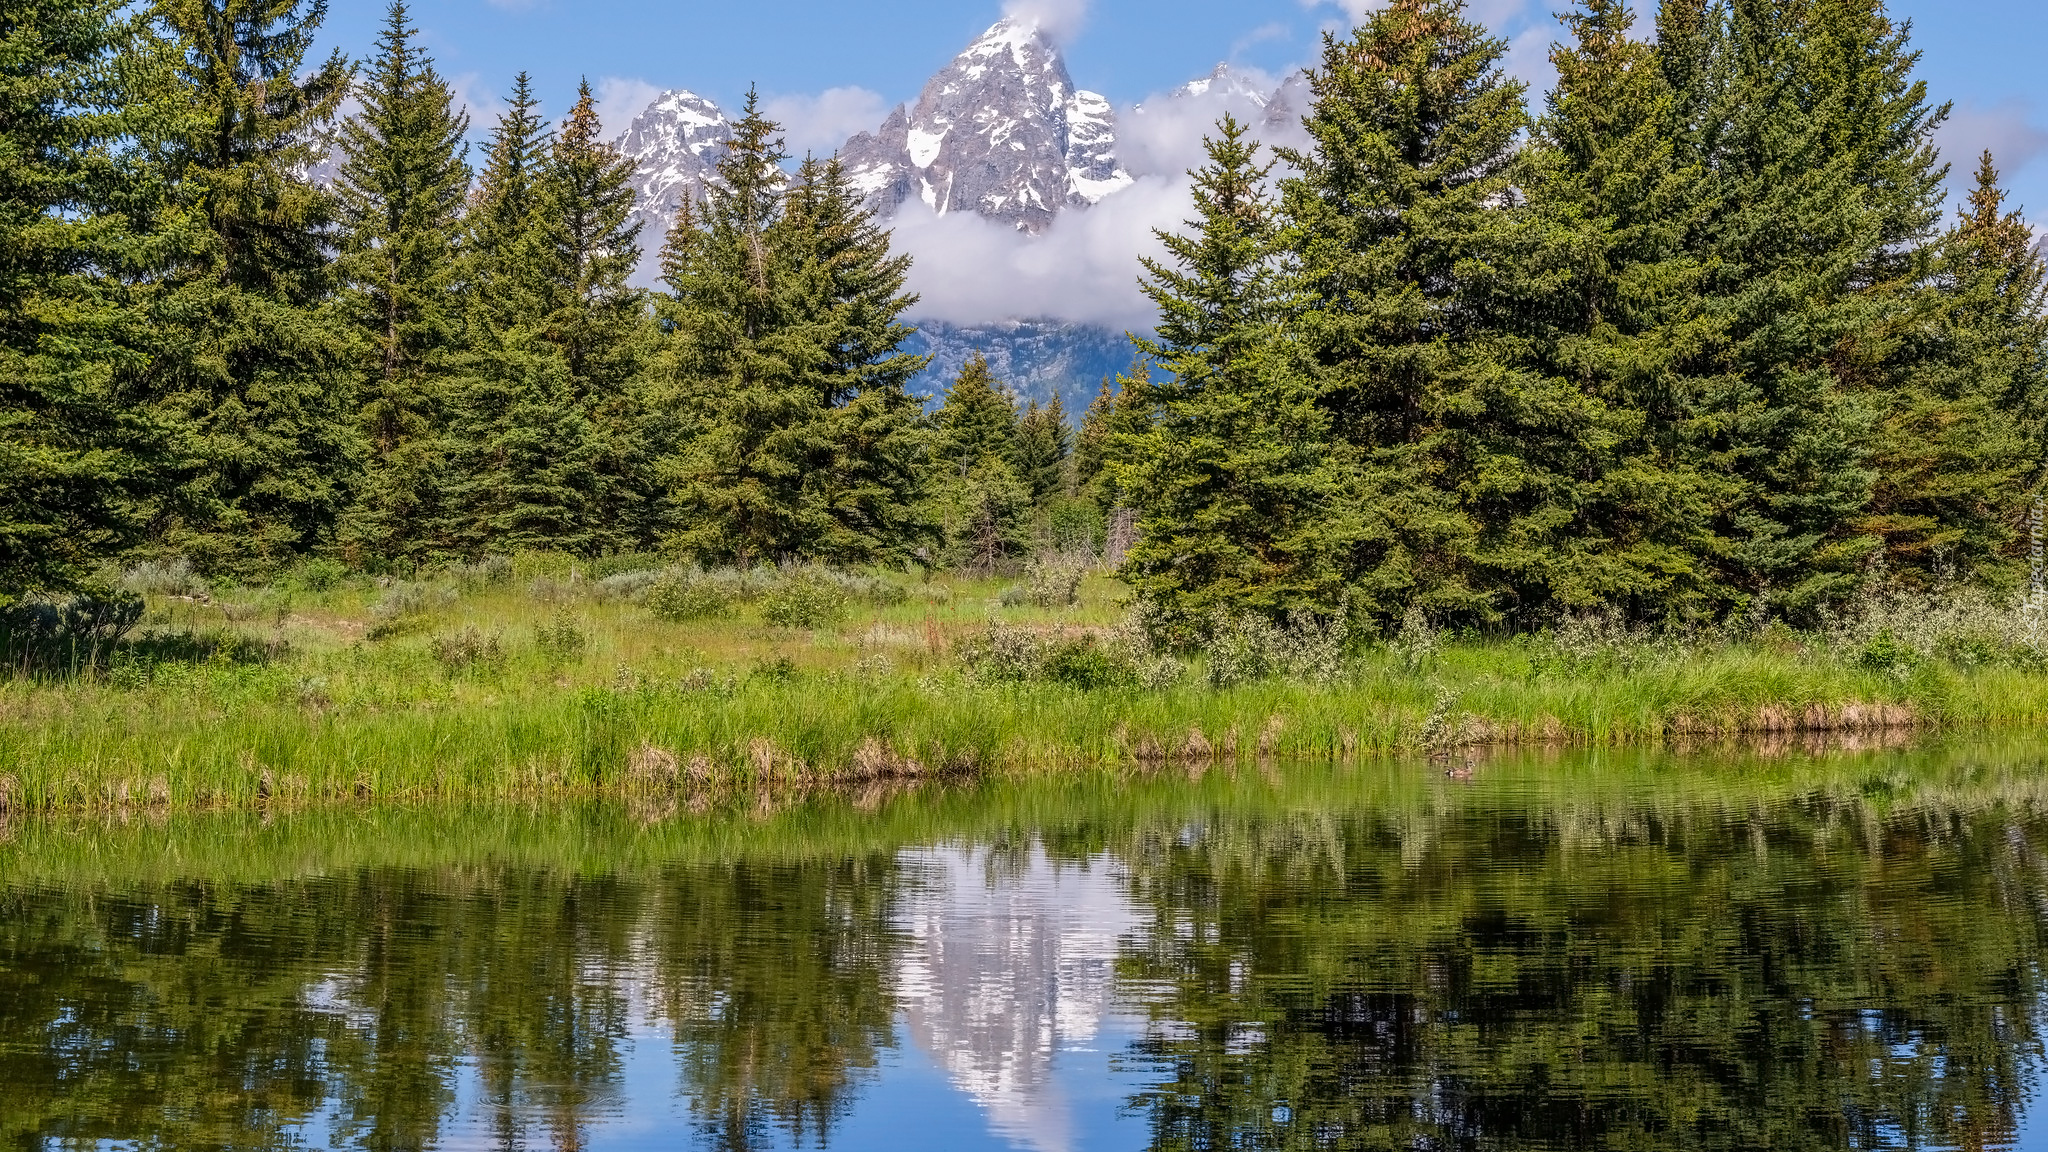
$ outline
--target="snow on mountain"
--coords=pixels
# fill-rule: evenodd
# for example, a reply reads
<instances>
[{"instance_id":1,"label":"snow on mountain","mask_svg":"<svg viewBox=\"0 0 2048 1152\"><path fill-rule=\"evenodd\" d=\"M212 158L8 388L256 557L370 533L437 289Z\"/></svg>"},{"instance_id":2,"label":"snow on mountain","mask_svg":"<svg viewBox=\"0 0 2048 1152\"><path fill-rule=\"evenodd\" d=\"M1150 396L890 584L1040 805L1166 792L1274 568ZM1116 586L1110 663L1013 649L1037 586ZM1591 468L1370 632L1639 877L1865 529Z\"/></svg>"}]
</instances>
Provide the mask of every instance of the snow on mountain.
<instances>
[{"instance_id":1,"label":"snow on mountain","mask_svg":"<svg viewBox=\"0 0 2048 1152\"><path fill-rule=\"evenodd\" d=\"M1309 96L1303 74L1281 82L1227 65L1120 116L1105 97L1077 88L1056 45L1032 20L1012 17L999 22L929 80L916 103L897 107L876 130L855 135L840 153L851 180L879 216L892 219L899 248L916 259L912 288L925 294L912 351L932 353L935 361L915 386L941 393L976 350L1023 396L1045 401L1060 393L1076 415L1105 376L1129 366L1131 350L1123 331L1150 313L1135 287L1137 258L1152 253L1152 228L1175 228L1187 214L1184 172L1203 163L1201 140L1225 111L1249 123L1268 144L1297 143ZM635 162L646 282L682 196L703 197L733 129L717 104L685 90L665 92L636 117L615 145Z\"/></svg>"},{"instance_id":2,"label":"snow on mountain","mask_svg":"<svg viewBox=\"0 0 2048 1152\"><path fill-rule=\"evenodd\" d=\"M1132 179L1116 160L1116 114L1105 97L1076 88L1055 45L1030 21L1008 18L999 22L929 81L915 106L897 108L877 131L854 136L841 154L851 178L879 215L889 216L914 197L940 215L969 211L1034 234L1045 231L1064 208L1089 206L1128 186Z\"/></svg>"},{"instance_id":3,"label":"snow on mountain","mask_svg":"<svg viewBox=\"0 0 2048 1152\"><path fill-rule=\"evenodd\" d=\"M659 250L684 196L701 199L708 184L716 180L715 166L732 138L732 126L717 104L686 90L674 90L663 93L635 118L614 145L635 163L636 220L643 224L641 247L651 253Z\"/></svg>"}]
</instances>

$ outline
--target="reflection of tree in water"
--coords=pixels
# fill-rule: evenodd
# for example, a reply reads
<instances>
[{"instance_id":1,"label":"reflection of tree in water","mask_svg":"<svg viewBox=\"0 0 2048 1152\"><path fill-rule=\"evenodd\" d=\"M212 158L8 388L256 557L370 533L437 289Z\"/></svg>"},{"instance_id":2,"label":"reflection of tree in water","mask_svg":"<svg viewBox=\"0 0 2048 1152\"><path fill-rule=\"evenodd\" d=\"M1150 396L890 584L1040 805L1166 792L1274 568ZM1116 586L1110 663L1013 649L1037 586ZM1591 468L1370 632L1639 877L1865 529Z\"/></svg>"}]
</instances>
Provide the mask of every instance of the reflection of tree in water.
<instances>
[{"instance_id":1,"label":"reflection of tree in water","mask_svg":"<svg viewBox=\"0 0 2048 1152\"><path fill-rule=\"evenodd\" d=\"M873 1067L890 1031L886 855L879 868L856 865L685 869L632 881L523 870L424 873L368 872L353 878L252 886L165 886L126 897L52 892L0 894L0 1128L0 1146L60 1137L188 1147L277 1147L294 1143L289 1130L332 1112L335 1145L384 1149L426 1148L443 1135L462 1063L473 1062L489 1126L501 1147L581 1148L593 1119L622 1110L621 1056L643 996L652 996L676 1022L686 1089L720 1147L749 1148L773 1121L800 1135L820 1132L850 1104L856 1070ZM41 1049L21 1037L58 1037Z\"/></svg>"},{"instance_id":2,"label":"reflection of tree in water","mask_svg":"<svg viewBox=\"0 0 2048 1152\"><path fill-rule=\"evenodd\" d=\"M331 1116L336 1145L402 1149L448 1141L458 1094L500 1147L576 1147L625 1107L626 1045L672 1031L682 1090L703 1145L734 1150L827 1139L876 1067L899 1013L943 1064L1038 1121L1058 1037L1083 1035L1117 992L1152 1013L1144 1051L1162 1062L1165 1082L1141 1098L1159 1148L1791 1148L1996 1146L2015 1133L2041 1038L2044 874L2042 805L1866 800L1595 805L1490 801L1483 792L1375 808L1325 798L1288 808L1219 792L1206 800L1055 808L956 850L898 855L898 840L806 854L785 843L636 868L454 866L241 884L135 882L35 891L0 888L0 1147L118 1143L166 1147L278 1147Z\"/></svg>"},{"instance_id":3,"label":"reflection of tree in water","mask_svg":"<svg viewBox=\"0 0 2048 1152\"><path fill-rule=\"evenodd\" d=\"M1437 818L1217 822L1193 839L1170 827L1131 837L1125 854L1156 919L1141 954L1126 958L1127 977L1167 983L1145 1051L1171 1071L1168 1082L1144 1096L1157 1148L1484 1147L1718 1148L1991 1147L2014 1139L2039 1037L2044 828L2003 815L1923 811L1878 821L1864 805L1818 803L1766 812L1625 813L1593 834L1570 814L1472 810Z\"/></svg>"},{"instance_id":4,"label":"reflection of tree in water","mask_svg":"<svg viewBox=\"0 0 2048 1152\"><path fill-rule=\"evenodd\" d=\"M675 1027L685 1095L714 1148L740 1150L767 1145L772 1127L782 1127L798 1142L827 1140L831 1126L851 1105L862 1073L871 1073L891 1039L895 1007L888 986L895 948L888 915L896 884L894 862L885 855L824 863L737 863L701 869L677 869L662 877L652 898L661 910L649 941L655 999Z\"/></svg>"}]
</instances>

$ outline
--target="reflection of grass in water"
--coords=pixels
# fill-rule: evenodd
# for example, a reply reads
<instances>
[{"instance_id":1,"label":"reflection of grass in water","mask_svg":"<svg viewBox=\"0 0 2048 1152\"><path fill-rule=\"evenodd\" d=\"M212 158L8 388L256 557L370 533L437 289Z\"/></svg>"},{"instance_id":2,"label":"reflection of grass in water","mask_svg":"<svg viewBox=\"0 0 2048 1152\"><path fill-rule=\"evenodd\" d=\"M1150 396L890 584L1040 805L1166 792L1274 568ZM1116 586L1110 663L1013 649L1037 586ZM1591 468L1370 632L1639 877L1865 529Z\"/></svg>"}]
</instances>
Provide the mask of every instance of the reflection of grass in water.
<instances>
[{"instance_id":1,"label":"reflection of grass in water","mask_svg":"<svg viewBox=\"0 0 2048 1152\"><path fill-rule=\"evenodd\" d=\"M1042 834L1054 850L1086 857L1107 849L1134 859L1178 851L1188 829L1199 829L1203 854L1251 862L1308 845L1339 823L1365 821L1396 830L1406 847L1423 852L1442 829L1483 817L1547 828L1565 849L1614 849L1678 829L1738 827L1760 818L1871 849L1884 828L1936 829L2000 809L2026 821L2048 816L2048 745L2016 739L1866 751L1707 749L1681 753L1650 748L1505 750L1478 759L1471 780L1447 780L1439 765L1420 758L1132 772L1106 771L818 790L741 788L693 798L652 797L561 806L514 804L329 806L171 815L125 812L14 818L0 823L0 873L22 884L110 884L197 879L258 883L372 867L435 870L531 866L581 875L637 872L685 862L842 860L940 842L1007 842Z\"/></svg>"},{"instance_id":2,"label":"reflection of grass in water","mask_svg":"<svg viewBox=\"0 0 2048 1152\"><path fill-rule=\"evenodd\" d=\"M1253 764L1258 758L1363 755L1435 745L1542 740L1609 746L1673 733L1840 722L1842 704L1890 705L1862 719L2026 723L2048 719L2048 678L1993 665L1964 671L1940 660L1880 670L1779 639L1569 657L1532 643L1447 643L1420 659L1399 645L1366 653L1333 685L1271 680L1216 691L1196 671L1175 688L1083 690L1045 683L980 687L961 674L952 649L994 619L1017 626L1107 629L1121 617L1119 586L1093 577L1075 607L1043 608L1004 593L1006 581L910 583L907 603L854 605L841 622L813 630L770 627L758 601L728 619L665 622L635 602L604 599L562 561L526 559L498 580L381 590L366 586L241 594L273 608L233 623L207 604L160 597L134 650L96 680L0 682L0 788L27 809L226 804L348 797L438 801L743 788L795 778L843 780L966 769L1022 770L1165 763Z\"/></svg>"}]
</instances>

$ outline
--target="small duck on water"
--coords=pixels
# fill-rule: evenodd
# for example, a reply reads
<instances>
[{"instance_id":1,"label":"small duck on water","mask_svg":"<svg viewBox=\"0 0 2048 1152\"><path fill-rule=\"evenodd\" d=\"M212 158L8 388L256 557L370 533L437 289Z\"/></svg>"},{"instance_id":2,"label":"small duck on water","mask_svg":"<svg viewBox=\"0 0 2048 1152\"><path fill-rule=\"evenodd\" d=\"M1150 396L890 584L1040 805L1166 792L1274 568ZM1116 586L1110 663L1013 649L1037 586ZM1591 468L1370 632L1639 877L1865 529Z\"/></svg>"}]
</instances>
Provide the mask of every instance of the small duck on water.
<instances>
[{"instance_id":1,"label":"small duck on water","mask_svg":"<svg viewBox=\"0 0 2048 1152\"><path fill-rule=\"evenodd\" d=\"M1448 779L1464 781L1473 779L1475 774L1475 760L1469 753L1464 755L1460 763L1451 763L1451 753L1441 752L1431 756L1432 763L1444 765L1443 774Z\"/></svg>"}]
</instances>

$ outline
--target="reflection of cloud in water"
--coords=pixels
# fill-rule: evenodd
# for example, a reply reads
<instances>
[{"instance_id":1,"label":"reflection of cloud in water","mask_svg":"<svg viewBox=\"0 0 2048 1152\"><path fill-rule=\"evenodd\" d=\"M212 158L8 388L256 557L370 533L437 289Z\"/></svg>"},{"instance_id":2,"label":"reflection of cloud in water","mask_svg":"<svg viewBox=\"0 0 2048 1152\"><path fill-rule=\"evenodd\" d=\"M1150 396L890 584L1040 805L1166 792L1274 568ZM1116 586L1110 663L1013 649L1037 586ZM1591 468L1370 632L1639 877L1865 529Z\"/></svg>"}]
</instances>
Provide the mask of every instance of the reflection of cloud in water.
<instances>
[{"instance_id":1,"label":"reflection of cloud in water","mask_svg":"<svg viewBox=\"0 0 2048 1152\"><path fill-rule=\"evenodd\" d=\"M995 1133L1041 1152L1069 1152L1076 1144L1071 1107L1052 1073L1056 1052L1092 1042L1109 1010L1119 938L1139 926L1139 917L1105 856L1083 866L1053 865L1036 843L1024 852L977 847L918 850L906 853L903 861L919 880L902 902L899 923L909 939L899 968L900 993L910 1036L945 1071L956 1086L988 1110Z\"/></svg>"}]
</instances>

